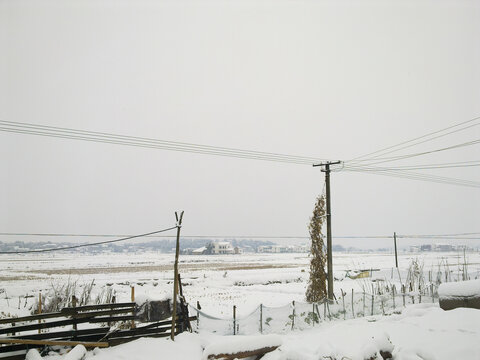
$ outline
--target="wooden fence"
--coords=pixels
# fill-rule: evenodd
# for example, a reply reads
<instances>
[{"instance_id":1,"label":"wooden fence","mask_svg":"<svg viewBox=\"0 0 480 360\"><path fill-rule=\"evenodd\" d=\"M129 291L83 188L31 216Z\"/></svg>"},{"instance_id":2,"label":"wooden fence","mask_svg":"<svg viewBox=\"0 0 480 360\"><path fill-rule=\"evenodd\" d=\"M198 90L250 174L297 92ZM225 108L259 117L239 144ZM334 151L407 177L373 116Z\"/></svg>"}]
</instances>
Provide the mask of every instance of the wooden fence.
<instances>
[{"instance_id":1,"label":"wooden fence","mask_svg":"<svg viewBox=\"0 0 480 360\"><path fill-rule=\"evenodd\" d=\"M117 303L65 308L58 312L40 314L16 318L0 319L0 359L5 360L25 359L25 351L31 348L41 348L45 346L74 346L81 343L87 347L108 347L128 342L143 337L164 337L171 336L172 324L171 320L160 321L141 326L135 326L135 312L136 306L134 302ZM190 329L190 321L197 318L188 316L187 308L181 302L175 325L175 335ZM125 330L121 327L111 328L112 323L124 322ZM86 329L78 329L79 324L88 324ZM68 331L65 326L72 326ZM96 323L101 325L95 327ZM3 327L6 323L8 327Z\"/></svg>"}]
</instances>

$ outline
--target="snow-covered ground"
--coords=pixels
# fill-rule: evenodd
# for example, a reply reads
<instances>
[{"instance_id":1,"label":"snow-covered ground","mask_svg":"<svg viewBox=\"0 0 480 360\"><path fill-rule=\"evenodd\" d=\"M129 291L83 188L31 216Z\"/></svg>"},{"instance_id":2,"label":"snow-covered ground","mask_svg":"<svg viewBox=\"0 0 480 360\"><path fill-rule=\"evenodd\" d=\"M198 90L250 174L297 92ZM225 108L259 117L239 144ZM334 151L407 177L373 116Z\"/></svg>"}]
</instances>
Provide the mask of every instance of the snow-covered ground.
<instances>
[{"instance_id":1,"label":"snow-covered ground","mask_svg":"<svg viewBox=\"0 0 480 360\"><path fill-rule=\"evenodd\" d=\"M463 358L480 359L480 310L462 309L445 312L438 308L436 294L428 291L430 285L446 279L454 281L468 275L470 279L480 278L480 253L472 252L466 254L468 266L464 266L464 253L402 253L399 257L399 272L394 267L394 255L383 253L334 253L334 267L336 303L329 308L316 308L321 323L297 322L291 327L291 315L294 307L297 319L307 319L311 306L303 302L308 279L309 265L309 254L254 254L180 257L180 271L187 301L194 306L199 302L203 313L223 321L216 332L203 331L199 334L182 334L174 344L168 340L144 339L113 348L89 352L87 356L101 359L150 359L162 351L165 359L201 359L204 347L228 339L221 335L232 334L232 307L236 304L240 334L260 336L259 332L281 334L282 346L268 357L268 360L342 358L359 359L389 338L394 347L395 359L442 359ZM108 288L115 293L117 302L130 300L131 286L135 286L136 300L171 297L172 289L174 255L149 252L132 254L68 254L0 255L0 316L29 314L40 291L47 296L66 283L76 284L78 294L93 281L92 301L98 296L104 296ZM405 297L401 292L401 285L415 269L417 274L415 286L423 284L423 293L417 289L405 289ZM371 269L372 277L354 280L345 277L346 272ZM259 314L260 303L264 312ZM266 322L270 310L271 320ZM397 290L392 293L393 284Z\"/></svg>"}]
</instances>

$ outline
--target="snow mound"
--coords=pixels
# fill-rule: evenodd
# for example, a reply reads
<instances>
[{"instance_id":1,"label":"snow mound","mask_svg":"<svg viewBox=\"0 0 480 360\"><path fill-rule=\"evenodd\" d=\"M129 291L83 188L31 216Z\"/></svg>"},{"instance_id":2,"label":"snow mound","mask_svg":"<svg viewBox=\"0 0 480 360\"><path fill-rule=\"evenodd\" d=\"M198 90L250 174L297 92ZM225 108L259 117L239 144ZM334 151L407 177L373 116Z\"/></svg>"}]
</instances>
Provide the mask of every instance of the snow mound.
<instances>
[{"instance_id":1,"label":"snow mound","mask_svg":"<svg viewBox=\"0 0 480 360\"><path fill-rule=\"evenodd\" d=\"M281 346L282 342L281 337L276 335L243 336L239 335L237 336L225 336L221 338L218 338L219 341L209 345L205 348L203 358L204 360L208 359L208 356L216 354L234 354L240 352L244 352L256 350L269 347L276 347Z\"/></svg>"},{"instance_id":2,"label":"snow mound","mask_svg":"<svg viewBox=\"0 0 480 360\"><path fill-rule=\"evenodd\" d=\"M480 279L472 280L457 282L443 283L439 286L438 291L439 296L441 299L445 299L461 297L480 297Z\"/></svg>"}]
</instances>

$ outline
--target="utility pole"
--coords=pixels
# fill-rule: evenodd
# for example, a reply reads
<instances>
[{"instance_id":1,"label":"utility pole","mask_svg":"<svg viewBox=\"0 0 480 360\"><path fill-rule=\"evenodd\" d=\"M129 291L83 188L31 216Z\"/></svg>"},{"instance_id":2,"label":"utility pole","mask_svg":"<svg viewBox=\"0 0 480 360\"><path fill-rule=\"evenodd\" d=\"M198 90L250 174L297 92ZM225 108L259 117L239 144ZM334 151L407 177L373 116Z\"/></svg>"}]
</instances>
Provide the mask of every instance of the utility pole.
<instances>
[{"instance_id":1,"label":"utility pole","mask_svg":"<svg viewBox=\"0 0 480 360\"><path fill-rule=\"evenodd\" d=\"M334 165L342 163L341 161L337 161L333 162L329 162L317 164L312 165L316 167L321 165L322 169L321 171L325 173L326 189L326 203L327 233L327 281L328 285L327 294L329 300L333 300L334 296L333 285L333 271L332 242L331 219L331 211L330 188L330 165Z\"/></svg>"},{"instance_id":2,"label":"utility pole","mask_svg":"<svg viewBox=\"0 0 480 360\"><path fill-rule=\"evenodd\" d=\"M184 211L179 212L181 213L175 212L177 233L176 244L175 260L174 265L174 281L173 304L172 316L171 333L171 339L174 340L175 336L176 325L177 305L177 301L179 289L178 272L179 245L180 235L180 231L182 226L182 222Z\"/></svg>"},{"instance_id":3,"label":"utility pole","mask_svg":"<svg viewBox=\"0 0 480 360\"><path fill-rule=\"evenodd\" d=\"M396 232L394 232L394 244L395 254L395 258L396 268L398 268L398 264L397 249L396 236Z\"/></svg>"}]
</instances>

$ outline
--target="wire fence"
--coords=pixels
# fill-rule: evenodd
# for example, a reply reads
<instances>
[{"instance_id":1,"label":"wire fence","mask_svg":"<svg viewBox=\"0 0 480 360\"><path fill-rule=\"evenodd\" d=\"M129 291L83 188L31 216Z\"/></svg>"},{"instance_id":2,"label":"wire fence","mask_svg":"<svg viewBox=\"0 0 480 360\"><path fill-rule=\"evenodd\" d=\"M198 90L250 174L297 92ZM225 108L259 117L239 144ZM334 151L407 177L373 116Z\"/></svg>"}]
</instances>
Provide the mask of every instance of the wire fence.
<instances>
[{"instance_id":1,"label":"wire fence","mask_svg":"<svg viewBox=\"0 0 480 360\"><path fill-rule=\"evenodd\" d=\"M347 293L342 290L341 295L333 302L324 301L317 303L295 302L279 307L271 307L261 304L247 315L240 317L234 315L230 318L216 317L206 313L193 306L189 305L190 315L197 315L197 320L191 324L195 332L202 333L212 333L222 335L282 334L295 330L305 330L318 326L324 322L382 315L390 315L394 313L400 313L403 308L411 304L424 303L438 303L437 288L432 286L414 291L407 291L403 288L398 293L393 286L390 291L380 294L365 292L355 292ZM231 313L235 314L235 310Z\"/></svg>"}]
</instances>

